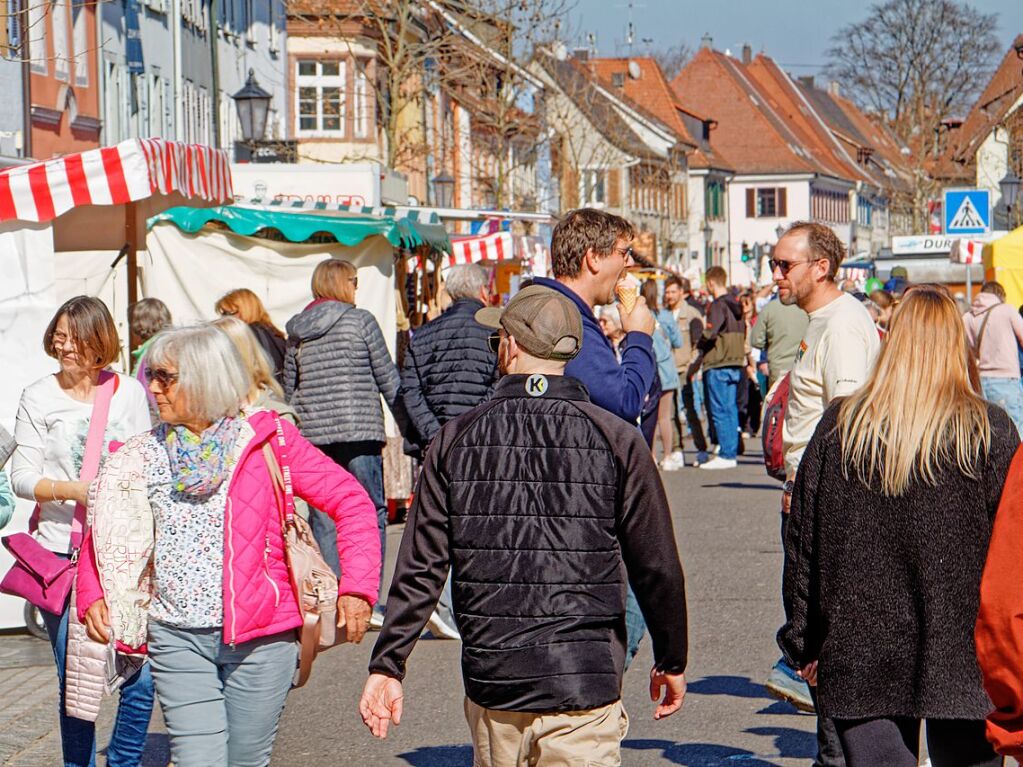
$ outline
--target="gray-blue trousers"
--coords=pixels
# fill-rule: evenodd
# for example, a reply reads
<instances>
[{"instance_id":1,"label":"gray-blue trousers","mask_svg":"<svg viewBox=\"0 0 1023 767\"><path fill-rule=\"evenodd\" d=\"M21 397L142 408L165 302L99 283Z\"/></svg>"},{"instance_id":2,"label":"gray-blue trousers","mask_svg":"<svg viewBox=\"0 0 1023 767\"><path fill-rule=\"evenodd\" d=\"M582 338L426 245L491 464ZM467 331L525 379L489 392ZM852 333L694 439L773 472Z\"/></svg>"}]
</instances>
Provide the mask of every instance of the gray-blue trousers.
<instances>
[{"instance_id":1,"label":"gray-blue trousers","mask_svg":"<svg viewBox=\"0 0 1023 767\"><path fill-rule=\"evenodd\" d=\"M292 631L250 641L232 647L223 643L221 629L182 629L151 621L149 631L149 654L156 691L170 738L172 761L176 767L264 767L269 764L279 721L292 680L297 660L297 648Z\"/></svg>"}]
</instances>

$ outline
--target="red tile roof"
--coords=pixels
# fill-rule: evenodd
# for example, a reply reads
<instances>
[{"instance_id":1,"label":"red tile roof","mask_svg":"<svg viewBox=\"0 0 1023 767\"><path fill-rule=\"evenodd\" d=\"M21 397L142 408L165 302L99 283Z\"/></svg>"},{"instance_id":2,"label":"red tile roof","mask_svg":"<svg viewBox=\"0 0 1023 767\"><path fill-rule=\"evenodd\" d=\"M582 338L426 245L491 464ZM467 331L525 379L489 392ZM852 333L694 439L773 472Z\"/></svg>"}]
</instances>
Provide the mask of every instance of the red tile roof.
<instances>
[{"instance_id":1,"label":"red tile roof","mask_svg":"<svg viewBox=\"0 0 1023 767\"><path fill-rule=\"evenodd\" d=\"M949 146L931 171L937 178L951 180L968 180L972 183L976 178L976 154L981 144L1006 117L1015 103L1023 96L1023 63L1014 50L1023 44L1023 34L1019 34L1014 40L988 84L960 127L951 131Z\"/></svg>"}]
</instances>

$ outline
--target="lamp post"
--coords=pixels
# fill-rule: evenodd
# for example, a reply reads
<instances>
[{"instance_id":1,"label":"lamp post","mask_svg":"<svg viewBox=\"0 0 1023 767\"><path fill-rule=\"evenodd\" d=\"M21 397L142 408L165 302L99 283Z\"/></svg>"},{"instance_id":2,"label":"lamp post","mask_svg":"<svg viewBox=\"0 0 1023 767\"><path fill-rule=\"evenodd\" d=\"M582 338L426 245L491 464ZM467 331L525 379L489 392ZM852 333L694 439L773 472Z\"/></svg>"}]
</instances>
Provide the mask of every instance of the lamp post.
<instances>
[{"instance_id":1,"label":"lamp post","mask_svg":"<svg viewBox=\"0 0 1023 767\"><path fill-rule=\"evenodd\" d=\"M779 224L775 230L776 237L776 241L781 239L787 229L783 224Z\"/></svg>"},{"instance_id":2,"label":"lamp post","mask_svg":"<svg viewBox=\"0 0 1023 767\"><path fill-rule=\"evenodd\" d=\"M254 155L255 144L262 141L265 133L270 103L272 95L260 87L256 79L254 70L250 68L245 85L231 97L235 102L242 133L243 142L250 150L250 154Z\"/></svg>"},{"instance_id":3,"label":"lamp post","mask_svg":"<svg viewBox=\"0 0 1023 767\"><path fill-rule=\"evenodd\" d=\"M436 205L440 208L448 208L452 207L454 193L455 179L445 171L433 177L432 182L434 190L434 198Z\"/></svg>"},{"instance_id":4,"label":"lamp post","mask_svg":"<svg viewBox=\"0 0 1023 767\"><path fill-rule=\"evenodd\" d=\"M1017 206L1023 181L1017 176L1010 166L1005 176L999 182L1003 202L1005 203L1007 211L1007 222L1009 230L1013 228L1013 221L1014 217L1013 213Z\"/></svg>"},{"instance_id":5,"label":"lamp post","mask_svg":"<svg viewBox=\"0 0 1023 767\"><path fill-rule=\"evenodd\" d=\"M711 239L713 235L713 229L709 222L706 222L702 231L704 239L705 251L705 271L712 266L712 248Z\"/></svg>"}]
</instances>

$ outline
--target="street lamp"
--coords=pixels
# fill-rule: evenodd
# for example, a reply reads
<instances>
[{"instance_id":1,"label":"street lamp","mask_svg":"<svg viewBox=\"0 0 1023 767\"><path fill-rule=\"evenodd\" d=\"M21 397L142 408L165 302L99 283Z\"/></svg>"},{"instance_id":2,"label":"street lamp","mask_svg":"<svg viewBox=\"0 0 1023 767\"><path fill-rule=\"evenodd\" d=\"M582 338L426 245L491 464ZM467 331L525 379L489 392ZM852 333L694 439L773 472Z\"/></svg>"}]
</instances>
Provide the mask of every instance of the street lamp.
<instances>
[{"instance_id":1,"label":"street lamp","mask_svg":"<svg viewBox=\"0 0 1023 767\"><path fill-rule=\"evenodd\" d=\"M235 102L240 123L244 142L250 145L263 139L265 132L270 102L273 96L259 86L255 77L254 70L250 68L247 81L243 87L231 97Z\"/></svg>"},{"instance_id":2,"label":"street lamp","mask_svg":"<svg viewBox=\"0 0 1023 767\"><path fill-rule=\"evenodd\" d=\"M780 224L776 227L775 232L776 236L776 240L780 240L786 231L786 227L782 224Z\"/></svg>"},{"instance_id":3,"label":"street lamp","mask_svg":"<svg viewBox=\"0 0 1023 767\"><path fill-rule=\"evenodd\" d=\"M455 179L446 172L443 172L432 179L435 202L439 208L451 208L454 194Z\"/></svg>"},{"instance_id":4,"label":"street lamp","mask_svg":"<svg viewBox=\"0 0 1023 767\"><path fill-rule=\"evenodd\" d=\"M713 228L709 222L705 222L705 225L702 230L705 247L705 270L710 268L712 265L712 250L711 239L713 235Z\"/></svg>"}]
</instances>

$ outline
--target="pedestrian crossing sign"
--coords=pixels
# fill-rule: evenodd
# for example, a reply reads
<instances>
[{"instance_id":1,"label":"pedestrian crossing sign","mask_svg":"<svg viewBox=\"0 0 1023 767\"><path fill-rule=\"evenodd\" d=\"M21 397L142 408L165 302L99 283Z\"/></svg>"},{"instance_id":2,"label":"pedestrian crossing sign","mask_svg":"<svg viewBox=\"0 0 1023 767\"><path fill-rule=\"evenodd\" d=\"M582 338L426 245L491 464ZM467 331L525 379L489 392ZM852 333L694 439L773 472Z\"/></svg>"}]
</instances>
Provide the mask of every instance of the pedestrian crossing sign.
<instances>
[{"instance_id":1,"label":"pedestrian crossing sign","mask_svg":"<svg viewBox=\"0 0 1023 767\"><path fill-rule=\"evenodd\" d=\"M972 235L989 234L991 226L991 206L989 190L977 189L949 189L944 191L943 210L944 234L949 235Z\"/></svg>"}]
</instances>

